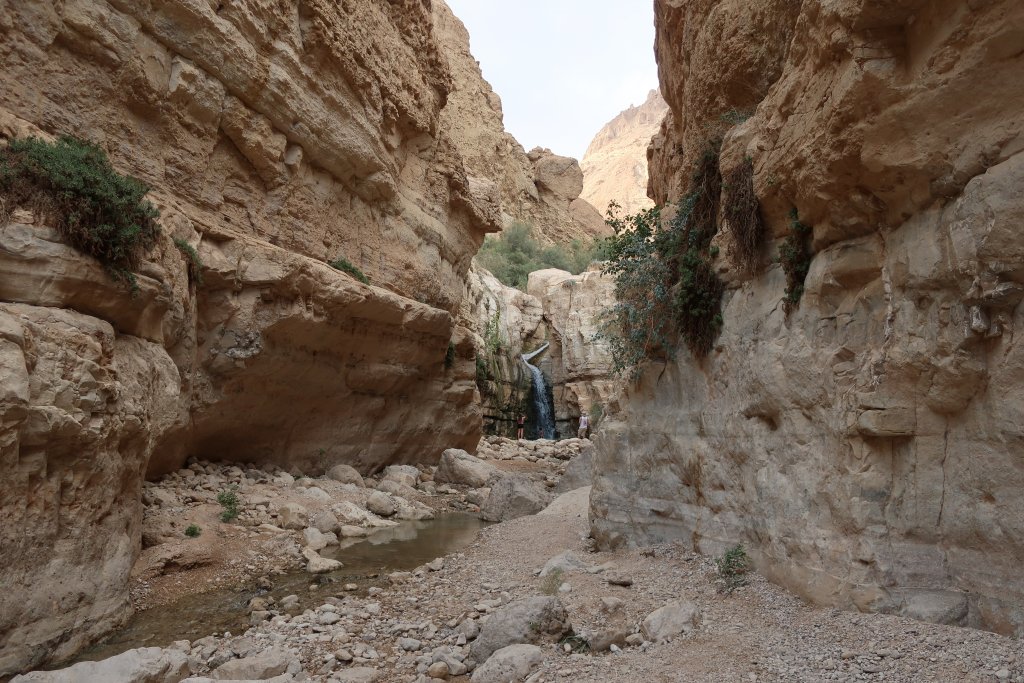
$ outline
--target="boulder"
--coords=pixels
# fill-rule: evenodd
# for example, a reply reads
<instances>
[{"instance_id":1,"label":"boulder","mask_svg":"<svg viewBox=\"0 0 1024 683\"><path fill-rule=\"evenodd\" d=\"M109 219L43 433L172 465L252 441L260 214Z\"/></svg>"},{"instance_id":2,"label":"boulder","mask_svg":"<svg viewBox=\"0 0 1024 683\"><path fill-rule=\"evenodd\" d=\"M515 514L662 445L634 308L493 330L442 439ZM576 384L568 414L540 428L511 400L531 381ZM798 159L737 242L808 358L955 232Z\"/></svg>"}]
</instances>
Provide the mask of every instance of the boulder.
<instances>
[{"instance_id":1,"label":"boulder","mask_svg":"<svg viewBox=\"0 0 1024 683\"><path fill-rule=\"evenodd\" d=\"M307 561L306 570L310 573L317 574L330 572L340 568L343 566L341 562L320 556L314 549L306 547L302 552Z\"/></svg>"},{"instance_id":2,"label":"boulder","mask_svg":"<svg viewBox=\"0 0 1024 683\"><path fill-rule=\"evenodd\" d=\"M475 670L471 678L472 683L509 683L523 681L535 667L539 665L543 658L541 649L535 645L525 644L517 644L508 646L498 650L488 658L486 662Z\"/></svg>"},{"instance_id":3,"label":"boulder","mask_svg":"<svg viewBox=\"0 0 1024 683\"><path fill-rule=\"evenodd\" d=\"M296 530L300 530L305 529L308 525L308 511L302 506L295 503L286 503L279 508L278 513L280 526L285 529Z\"/></svg>"},{"instance_id":4,"label":"boulder","mask_svg":"<svg viewBox=\"0 0 1024 683\"><path fill-rule=\"evenodd\" d=\"M434 475L434 480L439 483L446 483L464 485L474 488L480 488L486 486L490 478L500 472L494 466L479 459L460 449L447 449L442 455L437 470Z\"/></svg>"},{"instance_id":5,"label":"boulder","mask_svg":"<svg viewBox=\"0 0 1024 683\"><path fill-rule=\"evenodd\" d=\"M333 532L329 533L323 533L314 527L309 527L303 530L303 541L305 546L313 550L318 551L330 545L338 544L338 538Z\"/></svg>"},{"instance_id":6,"label":"boulder","mask_svg":"<svg viewBox=\"0 0 1024 683\"><path fill-rule=\"evenodd\" d=\"M588 446L578 455L570 460L563 475L555 487L555 492L559 494L565 493L591 485L593 476L593 446Z\"/></svg>"},{"instance_id":7,"label":"boulder","mask_svg":"<svg viewBox=\"0 0 1024 683\"><path fill-rule=\"evenodd\" d=\"M352 466L344 464L339 464L332 467L326 472L326 476L330 479L345 484L352 484L359 487L365 486L362 476Z\"/></svg>"},{"instance_id":8,"label":"boulder","mask_svg":"<svg viewBox=\"0 0 1024 683\"><path fill-rule=\"evenodd\" d=\"M310 526L314 527L324 533L337 532L339 525L339 521L336 515L330 511L324 510L313 515L310 519Z\"/></svg>"},{"instance_id":9,"label":"boulder","mask_svg":"<svg viewBox=\"0 0 1024 683\"><path fill-rule=\"evenodd\" d=\"M653 642L663 642L681 634L689 634L699 625L700 612L695 603L680 600L671 602L654 611L645 618L641 625L641 631L647 639Z\"/></svg>"},{"instance_id":10,"label":"boulder","mask_svg":"<svg viewBox=\"0 0 1024 683\"><path fill-rule=\"evenodd\" d=\"M354 667L341 670L333 674L332 680L337 681L337 683L375 683L380 680L378 671L369 667Z\"/></svg>"},{"instance_id":11,"label":"boulder","mask_svg":"<svg viewBox=\"0 0 1024 683\"><path fill-rule=\"evenodd\" d=\"M586 567L585 563L571 550L567 550L553 557L546 562L539 574L541 578L545 577L554 572L567 573L585 571Z\"/></svg>"},{"instance_id":12,"label":"boulder","mask_svg":"<svg viewBox=\"0 0 1024 683\"><path fill-rule=\"evenodd\" d=\"M216 668L211 674L211 679L237 681L242 680L263 680L286 673L289 665L296 658L283 649L272 648L257 655L231 660Z\"/></svg>"},{"instance_id":13,"label":"boulder","mask_svg":"<svg viewBox=\"0 0 1024 683\"><path fill-rule=\"evenodd\" d=\"M418 482L420 475L420 471L416 467L408 465L392 465L385 468L382 478L383 481L391 481L414 489Z\"/></svg>"},{"instance_id":14,"label":"boulder","mask_svg":"<svg viewBox=\"0 0 1024 683\"><path fill-rule=\"evenodd\" d=\"M52 671L37 671L14 677L10 683L113 683L178 683L189 675L188 658L182 651L154 647L130 650L110 658L96 662L82 662L63 669Z\"/></svg>"},{"instance_id":15,"label":"boulder","mask_svg":"<svg viewBox=\"0 0 1024 683\"><path fill-rule=\"evenodd\" d=\"M481 509L481 515L485 520L495 522L504 521L538 513L545 508L550 501L547 491L541 486L522 476L509 475L501 478L492 487L488 497Z\"/></svg>"},{"instance_id":16,"label":"boulder","mask_svg":"<svg viewBox=\"0 0 1024 683\"><path fill-rule=\"evenodd\" d=\"M555 597L538 596L514 601L496 610L483 625L471 649L472 656L479 662L485 661L497 650L514 644L536 644L548 639L556 640L573 632L565 608L559 599Z\"/></svg>"},{"instance_id":17,"label":"boulder","mask_svg":"<svg viewBox=\"0 0 1024 683\"><path fill-rule=\"evenodd\" d=\"M380 491L375 491L368 499L366 503L367 509L376 514L385 517L393 516L397 511L397 507L393 499L387 494Z\"/></svg>"},{"instance_id":18,"label":"boulder","mask_svg":"<svg viewBox=\"0 0 1024 683\"><path fill-rule=\"evenodd\" d=\"M405 498L410 498L418 495L417 490L411 487L392 480L383 480L376 487L378 491Z\"/></svg>"}]
</instances>

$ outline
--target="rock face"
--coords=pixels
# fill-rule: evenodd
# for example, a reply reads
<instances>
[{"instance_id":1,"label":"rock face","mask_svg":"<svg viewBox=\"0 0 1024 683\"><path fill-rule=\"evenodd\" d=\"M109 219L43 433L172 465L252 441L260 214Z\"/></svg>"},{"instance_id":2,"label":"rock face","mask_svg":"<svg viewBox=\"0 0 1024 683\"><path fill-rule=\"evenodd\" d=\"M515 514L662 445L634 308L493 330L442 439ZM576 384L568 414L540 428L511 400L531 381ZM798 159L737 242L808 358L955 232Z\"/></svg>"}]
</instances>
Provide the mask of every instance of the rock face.
<instances>
[{"instance_id":1,"label":"rock face","mask_svg":"<svg viewBox=\"0 0 1024 683\"><path fill-rule=\"evenodd\" d=\"M316 473L343 462L368 473L391 463L430 460L450 445L474 449L480 434L472 332L457 321L471 260L486 234L502 227L501 202L468 168L451 121L501 134L500 118L474 121L452 114L453 70L437 35L430 3L310 0L152 3L94 0L58 5L0 0L0 136L76 134L103 146L117 169L151 185L165 233L139 271L136 296L115 285L96 263L67 246L37 217L21 211L0 228L0 456L4 465L0 512L9 523L0 537L0 583L13 589L0 596L0 677L70 655L127 616L127 576L138 547L141 477L176 470L189 454L279 465ZM202 283L193 281L172 238L187 242L200 256ZM343 257L369 275L369 286L324 263Z\"/></svg>"},{"instance_id":2,"label":"rock face","mask_svg":"<svg viewBox=\"0 0 1024 683\"><path fill-rule=\"evenodd\" d=\"M483 78L479 65L470 52L470 40L466 28L442 1L432 3L435 29L443 54L452 69L453 85L441 117L442 128L449 130L464 160L471 186L482 195L494 198L499 203L503 225L520 222L534 226L534 236L544 242L563 244L575 239L587 239L610 232L597 209L580 197L583 189L583 173L577 160L557 155L546 149L537 148L527 154L516 140L504 130L501 99Z\"/></svg>"},{"instance_id":3,"label":"rock face","mask_svg":"<svg viewBox=\"0 0 1024 683\"><path fill-rule=\"evenodd\" d=\"M819 2L696 2L661 0L655 3L662 91L673 112L652 148L651 186L657 202L681 197L709 130L724 131L720 166L726 174L748 156L754 161L754 185L772 241L785 235L790 208L813 229L814 255L800 307L787 317L782 304L786 278L776 264L753 276L741 274L729 254L730 226L724 224L715 240L724 247L716 265L729 285L723 305L724 328L710 357L698 363L683 350L674 365L654 368L625 392L617 418L605 423L597 438L591 511L594 535L605 545L679 538L712 555L740 541L751 550L760 571L814 601L991 629L1005 634L1024 634L1024 588L1018 571L1024 558L1022 486L1024 346L1013 332L1022 329L1024 183L1024 93L1015 85L1024 71L1024 6L1010 0L968 4Z\"/></svg>"},{"instance_id":4,"label":"rock face","mask_svg":"<svg viewBox=\"0 0 1024 683\"><path fill-rule=\"evenodd\" d=\"M668 111L668 107L658 90L652 90L645 102L638 106L631 106L614 118L600 130L591 142L580 164L584 175L584 185L581 197L604 214L612 200L620 205L624 214L628 215L653 206L653 201L647 196L648 176L647 150Z\"/></svg>"},{"instance_id":5,"label":"rock face","mask_svg":"<svg viewBox=\"0 0 1024 683\"><path fill-rule=\"evenodd\" d=\"M555 417L562 435L575 436L581 410L599 414L612 403L618 384L612 372L612 360L607 344L598 337L603 317L615 303L614 280L600 272L600 266L594 265L590 270L575 276L565 271L550 269L530 273L527 292L541 303L545 325L546 339L552 346L534 362L550 377L555 407Z\"/></svg>"}]
</instances>

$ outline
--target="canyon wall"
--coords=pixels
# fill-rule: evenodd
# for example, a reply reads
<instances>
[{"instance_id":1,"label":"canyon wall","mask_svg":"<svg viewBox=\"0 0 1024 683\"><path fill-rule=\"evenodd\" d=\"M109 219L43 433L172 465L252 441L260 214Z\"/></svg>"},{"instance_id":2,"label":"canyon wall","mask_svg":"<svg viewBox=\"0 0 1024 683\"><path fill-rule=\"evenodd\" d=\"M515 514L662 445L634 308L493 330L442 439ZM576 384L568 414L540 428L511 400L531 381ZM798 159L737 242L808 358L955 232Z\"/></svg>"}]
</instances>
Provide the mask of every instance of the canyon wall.
<instances>
[{"instance_id":1,"label":"canyon wall","mask_svg":"<svg viewBox=\"0 0 1024 683\"><path fill-rule=\"evenodd\" d=\"M672 110L651 147L651 193L658 203L682 198L709 139L723 134L719 165L724 175L751 158L756 192L769 234L760 272L747 275L732 259L733 226L720 225L716 268L728 287L723 303L724 328L708 358L697 361L683 349L677 362L653 365L626 392L598 437L591 511L593 533L603 545L679 539L710 555L742 542L767 576L814 601L1024 635L1024 498L1023 328L1024 258L1024 89L1024 6L1017 2L804 2L716 0L656 0L657 49L663 94ZM791 208L813 229L813 258L800 305L787 316L784 274L773 256L790 227Z\"/></svg>"},{"instance_id":2,"label":"canyon wall","mask_svg":"<svg viewBox=\"0 0 1024 683\"><path fill-rule=\"evenodd\" d=\"M504 226L517 222L532 225L535 238L547 244L564 244L576 239L585 240L610 233L600 213L580 195L583 191L583 173L577 160L555 154L548 149L536 148L527 153L513 136L504 130L501 99L484 79L479 65L470 52L470 37L464 25L443 2L434 2L433 16L442 52L451 66L453 82L447 105L442 113L441 124L451 135L462 155L472 185L499 203Z\"/></svg>"},{"instance_id":3,"label":"canyon wall","mask_svg":"<svg viewBox=\"0 0 1024 683\"><path fill-rule=\"evenodd\" d=\"M648 183L647 149L669 110L659 91L652 90L643 104L629 107L614 118L599 131L591 142L580 163L584 176L584 188L581 196L604 214L613 200L620 206L624 215L631 215L654 205L647 193Z\"/></svg>"},{"instance_id":4,"label":"canyon wall","mask_svg":"<svg viewBox=\"0 0 1024 683\"><path fill-rule=\"evenodd\" d=\"M447 447L475 448L481 427L474 368L474 333L459 317L473 255L486 234L502 227L502 205L485 183L468 173L447 112L454 74L435 30L432 4L418 0L334 2L315 0L138 3L119 0L0 2L0 137L75 135L94 141L108 152L114 167L149 184L164 233L139 271L136 294L113 282L96 262L64 244L42 216L19 210L0 229L0 512L8 523L1 535L0 676L68 657L127 617L127 576L139 548L141 480L179 467L187 456L273 463L312 474L341 461L370 472L392 462L429 461ZM342 258L365 272L368 285L326 263ZM203 264L193 275L175 239L194 248ZM500 119L478 122L500 136Z\"/></svg>"}]
</instances>

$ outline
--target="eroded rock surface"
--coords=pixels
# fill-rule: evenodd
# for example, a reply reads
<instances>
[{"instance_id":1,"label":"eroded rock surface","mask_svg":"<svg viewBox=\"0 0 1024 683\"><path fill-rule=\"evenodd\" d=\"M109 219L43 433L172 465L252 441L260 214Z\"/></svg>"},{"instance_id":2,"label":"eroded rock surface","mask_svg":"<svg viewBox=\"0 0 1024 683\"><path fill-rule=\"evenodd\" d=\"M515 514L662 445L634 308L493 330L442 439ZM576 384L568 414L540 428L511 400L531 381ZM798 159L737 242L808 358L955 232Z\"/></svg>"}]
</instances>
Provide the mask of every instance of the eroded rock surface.
<instances>
[{"instance_id":1,"label":"eroded rock surface","mask_svg":"<svg viewBox=\"0 0 1024 683\"><path fill-rule=\"evenodd\" d=\"M648 177L647 151L652 139L659 129L668 108L659 91L653 89L642 104L629 107L614 118L600 130L591 142L580 163L584 176L583 198L604 214L613 201L621 207L623 214L630 215L655 205L647 195Z\"/></svg>"},{"instance_id":2,"label":"eroded rock surface","mask_svg":"<svg viewBox=\"0 0 1024 683\"><path fill-rule=\"evenodd\" d=\"M658 0L656 7L662 92L673 110L652 150L651 188L657 202L681 198L710 133L724 132L720 166L725 174L748 156L754 161L754 184L772 239L787 234L790 208L813 229L814 255L800 307L787 317L782 304L786 277L765 255L763 273L744 276L730 257L731 226L723 225L715 241L723 246L716 265L730 285L723 306L724 328L710 357L699 363L683 351L677 363L654 368L624 395L618 419L605 423L597 439L592 507L593 531L604 545L677 539L713 555L740 541L752 550L761 571L801 595L827 603L991 629L1006 634L1024 634L1024 588L1018 572L1024 557L1021 454L1024 407L1018 396L1024 366L1019 299L1024 288L1021 183L1024 178L1024 94L1015 85L1024 69L1024 9L1016 2L966 3L690 2Z\"/></svg>"}]
</instances>

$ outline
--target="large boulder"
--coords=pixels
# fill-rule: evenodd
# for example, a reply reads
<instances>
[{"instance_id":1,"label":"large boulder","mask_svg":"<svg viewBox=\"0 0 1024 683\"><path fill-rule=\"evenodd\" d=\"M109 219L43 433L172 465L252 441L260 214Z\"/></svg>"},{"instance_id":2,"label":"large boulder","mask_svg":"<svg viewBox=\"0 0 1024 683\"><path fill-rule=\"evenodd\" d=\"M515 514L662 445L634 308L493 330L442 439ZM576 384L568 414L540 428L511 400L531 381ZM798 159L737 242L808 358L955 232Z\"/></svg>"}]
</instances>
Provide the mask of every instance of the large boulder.
<instances>
[{"instance_id":1,"label":"large boulder","mask_svg":"<svg viewBox=\"0 0 1024 683\"><path fill-rule=\"evenodd\" d=\"M545 489L526 477L511 475L502 478L491 487L491 491L481 510L481 515L485 520L495 522L504 521L538 513L545 508L550 501L549 495Z\"/></svg>"},{"instance_id":2,"label":"large boulder","mask_svg":"<svg viewBox=\"0 0 1024 683\"><path fill-rule=\"evenodd\" d=\"M286 503L279 508L278 513L279 523L282 528L293 530L300 530L305 529L308 525L309 517L306 508L296 503Z\"/></svg>"},{"instance_id":3,"label":"large boulder","mask_svg":"<svg viewBox=\"0 0 1024 683\"><path fill-rule=\"evenodd\" d=\"M593 446L586 446L579 455L571 459L555 488L555 492L559 494L565 493L591 485L593 476Z\"/></svg>"},{"instance_id":4,"label":"large boulder","mask_svg":"<svg viewBox=\"0 0 1024 683\"><path fill-rule=\"evenodd\" d=\"M308 547L302 550L303 557L307 560L306 571L313 574L328 573L342 567L342 563L336 560L320 556L319 553Z\"/></svg>"},{"instance_id":5,"label":"large boulder","mask_svg":"<svg viewBox=\"0 0 1024 683\"><path fill-rule=\"evenodd\" d=\"M416 467L409 465L392 465L385 468L382 478L383 481L391 481L413 488L417 485L420 475L420 471Z\"/></svg>"},{"instance_id":6,"label":"large boulder","mask_svg":"<svg viewBox=\"0 0 1024 683\"><path fill-rule=\"evenodd\" d=\"M343 464L339 464L332 467L326 472L326 476L330 479L345 484L352 484L359 487L364 487L365 485L362 477L356 469L349 465Z\"/></svg>"},{"instance_id":7,"label":"large boulder","mask_svg":"<svg viewBox=\"0 0 1024 683\"><path fill-rule=\"evenodd\" d=\"M540 664L543 658L541 648L528 644L518 644L505 647L497 651L481 666L474 671L471 679L472 683L505 683L516 682L524 680L536 666Z\"/></svg>"},{"instance_id":8,"label":"large boulder","mask_svg":"<svg viewBox=\"0 0 1024 683\"><path fill-rule=\"evenodd\" d=\"M641 631L647 640L655 642L663 642L681 634L689 634L698 626L700 618L700 611L694 603L687 601L673 601L654 611L645 618L641 625Z\"/></svg>"},{"instance_id":9,"label":"large boulder","mask_svg":"<svg viewBox=\"0 0 1024 683\"><path fill-rule=\"evenodd\" d=\"M397 506L391 496L381 491L376 491L367 499L366 506L369 511L377 515L384 517L388 517L394 515L397 510Z\"/></svg>"},{"instance_id":10,"label":"large boulder","mask_svg":"<svg viewBox=\"0 0 1024 683\"><path fill-rule=\"evenodd\" d=\"M478 662L484 662L495 652L510 645L523 644L536 644L549 640L556 640L572 633L572 627L565 609L559 598L538 596L514 601L495 611L484 623L477 638L472 645L471 654Z\"/></svg>"},{"instance_id":11,"label":"large boulder","mask_svg":"<svg viewBox=\"0 0 1024 683\"><path fill-rule=\"evenodd\" d=\"M38 671L14 677L10 683L178 683L189 675L188 658L183 652L155 647L130 650L110 658L96 662L82 662L66 668L54 671Z\"/></svg>"},{"instance_id":12,"label":"large boulder","mask_svg":"<svg viewBox=\"0 0 1024 683\"><path fill-rule=\"evenodd\" d=\"M238 681L243 680L265 680L286 673L289 666L296 658L285 650L272 648L259 654L239 659L230 660L217 668L211 673L211 677L216 680Z\"/></svg>"},{"instance_id":13,"label":"large boulder","mask_svg":"<svg viewBox=\"0 0 1024 683\"><path fill-rule=\"evenodd\" d=\"M499 473L498 469L492 465L481 460L460 449L447 449L442 455L433 479L437 482L465 485L474 488L485 487L491 478Z\"/></svg>"}]
</instances>

